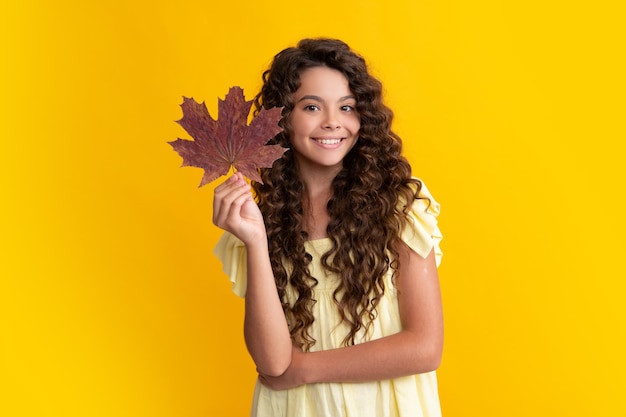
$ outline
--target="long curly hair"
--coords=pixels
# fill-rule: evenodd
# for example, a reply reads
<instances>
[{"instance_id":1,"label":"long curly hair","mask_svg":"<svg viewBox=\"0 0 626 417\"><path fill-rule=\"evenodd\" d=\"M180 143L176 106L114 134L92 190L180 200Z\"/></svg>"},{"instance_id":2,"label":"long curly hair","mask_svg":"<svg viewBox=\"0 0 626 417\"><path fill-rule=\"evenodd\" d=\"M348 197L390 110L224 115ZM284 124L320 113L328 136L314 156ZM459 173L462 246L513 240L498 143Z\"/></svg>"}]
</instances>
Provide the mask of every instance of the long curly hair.
<instances>
[{"instance_id":1,"label":"long curly hair","mask_svg":"<svg viewBox=\"0 0 626 417\"><path fill-rule=\"evenodd\" d=\"M294 47L287 48L276 55L269 69L264 72L262 89L254 99L255 115L263 108L283 107L282 131L270 143L290 147L290 114L294 106L293 96L300 85L300 74L308 68L323 66L340 71L348 79L350 91L356 96L356 109L360 119L359 139L344 159L342 169L333 180L331 197L327 205L330 221L326 232L333 246L322 258L322 267L342 277L333 297L341 317L350 329L343 341L343 345L353 345L360 331L367 332L377 314L377 307L385 291L384 277L391 270L394 283L399 266L400 234L406 224L408 213L414 200L419 198L421 182L412 177L410 164L401 154L401 138L391 130L393 112L383 103L381 83L369 73L365 60L342 41L331 39L303 39ZM312 289L318 283L308 270L312 257L305 249L304 211L302 202L305 186L299 177L293 152L289 150L271 168L259 170L264 184L253 182L253 188L266 225L271 263L277 288L294 342L307 351L316 341L308 331L314 320ZM289 285L298 297L290 304L286 296Z\"/></svg>"}]
</instances>

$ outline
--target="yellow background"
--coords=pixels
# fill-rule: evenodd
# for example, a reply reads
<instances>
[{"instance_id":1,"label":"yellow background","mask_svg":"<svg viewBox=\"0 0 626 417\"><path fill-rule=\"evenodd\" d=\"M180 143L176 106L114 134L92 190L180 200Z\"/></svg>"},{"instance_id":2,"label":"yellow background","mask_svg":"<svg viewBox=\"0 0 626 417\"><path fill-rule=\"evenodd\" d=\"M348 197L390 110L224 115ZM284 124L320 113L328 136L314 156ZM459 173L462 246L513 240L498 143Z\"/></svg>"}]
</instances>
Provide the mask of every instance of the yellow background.
<instances>
[{"instance_id":1,"label":"yellow background","mask_svg":"<svg viewBox=\"0 0 626 417\"><path fill-rule=\"evenodd\" d=\"M441 222L445 255L440 272L445 300L447 346L439 376L444 416L626 416L624 278L624 112L623 15L614 2L542 1L366 1L269 2L24 0L2 4L0 38L2 43L0 184L2 192L0 270L0 416L246 416L256 373L242 342L242 301L234 296L211 251L220 233L210 222L212 185L198 189L201 170L179 167L181 161L166 142L188 135L177 124L183 95L206 101L211 112L231 85L241 85L250 98L260 86L260 74L275 53L305 36L340 36L367 57L375 74L384 82L387 100L397 115L395 128L405 140L407 156L443 207Z\"/></svg>"}]
</instances>

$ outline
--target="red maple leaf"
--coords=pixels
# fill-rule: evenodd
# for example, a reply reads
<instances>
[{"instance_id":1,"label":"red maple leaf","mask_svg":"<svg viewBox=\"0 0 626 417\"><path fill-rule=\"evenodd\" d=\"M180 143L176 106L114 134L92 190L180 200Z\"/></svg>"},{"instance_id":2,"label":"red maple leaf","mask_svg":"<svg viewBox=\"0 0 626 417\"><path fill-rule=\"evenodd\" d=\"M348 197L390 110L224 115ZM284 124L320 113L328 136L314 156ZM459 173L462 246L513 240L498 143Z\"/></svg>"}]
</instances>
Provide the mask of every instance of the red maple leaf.
<instances>
[{"instance_id":1,"label":"red maple leaf","mask_svg":"<svg viewBox=\"0 0 626 417\"><path fill-rule=\"evenodd\" d=\"M231 87L224 100L218 99L218 120L214 120L210 115L204 102L200 104L193 99L184 97L182 105L183 117L178 122L194 140L177 139L176 141L168 142L183 159L182 166L191 166L203 168L205 172L201 182L200 187L229 172L231 166L253 180L262 183L257 168L269 168L287 149L277 145L264 145L283 129L277 125L281 117L282 108L262 109L248 126L247 121L252 102L245 100L243 90L239 87Z\"/></svg>"}]
</instances>

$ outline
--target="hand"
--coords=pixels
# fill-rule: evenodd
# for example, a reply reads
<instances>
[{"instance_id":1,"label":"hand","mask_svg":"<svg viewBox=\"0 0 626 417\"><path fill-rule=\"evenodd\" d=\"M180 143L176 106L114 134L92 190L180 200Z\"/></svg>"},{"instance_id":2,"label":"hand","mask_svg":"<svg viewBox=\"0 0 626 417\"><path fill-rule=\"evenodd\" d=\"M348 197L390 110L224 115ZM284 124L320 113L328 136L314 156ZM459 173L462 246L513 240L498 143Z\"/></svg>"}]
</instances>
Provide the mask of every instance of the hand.
<instances>
[{"instance_id":1,"label":"hand","mask_svg":"<svg viewBox=\"0 0 626 417\"><path fill-rule=\"evenodd\" d=\"M299 347L293 346L291 363L288 369L282 375L275 377L259 374L259 381L265 386L274 390L283 390L296 387L305 384L304 375L304 369L303 365L307 354L303 352Z\"/></svg>"},{"instance_id":2,"label":"hand","mask_svg":"<svg viewBox=\"0 0 626 417\"><path fill-rule=\"evenodd\" d=\"M214 195L213 208L213 223L217 226L233 234L246 244L265 241L266 235L262 214L252 196L249 184L245 183L242 173L236 173L223 183L216 187Z\"/></svg>"}]
</instances>

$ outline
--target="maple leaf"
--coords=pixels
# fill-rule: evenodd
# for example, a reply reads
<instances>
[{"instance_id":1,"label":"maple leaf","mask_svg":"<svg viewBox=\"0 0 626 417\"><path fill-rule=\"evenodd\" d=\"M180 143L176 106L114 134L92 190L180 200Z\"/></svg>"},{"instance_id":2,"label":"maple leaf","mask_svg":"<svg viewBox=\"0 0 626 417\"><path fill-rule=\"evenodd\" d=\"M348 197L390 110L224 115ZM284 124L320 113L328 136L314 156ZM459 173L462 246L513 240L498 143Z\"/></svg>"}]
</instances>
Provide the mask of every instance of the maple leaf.
<instances>
[{"instance_id":1,"label":"maple leaf","mask_svg":"<svg viewBox=\"0 0 626 417\"><path fill-rule=\"evenodd\" d=\"M169 143L183 159L182 166L192 166L205 169L204 175L199 186L201 187L223 175L227 175L231 166L252 180L262 183L257 168L269 168L287 149L277 145L265 145L269 140L283 129L277 124L281 118L282 108L262 109L248 126L247 121L252 102L245 100L243 90L236 86L230 89L224 100L218 99L218 119L214 120L210 115L204 102L199 104L192 98L183 97L184 101L181 105L183 116L178 122L194 140L178 139Z\"/></svg>"}]
</instances>

